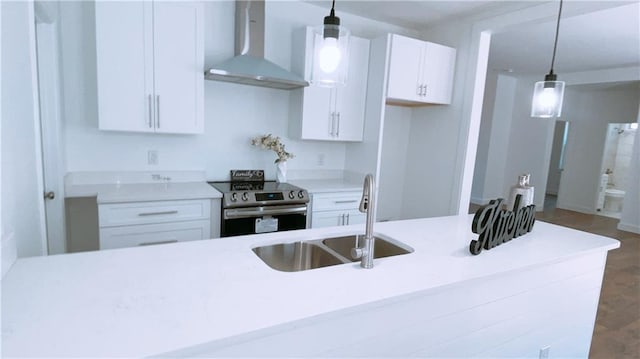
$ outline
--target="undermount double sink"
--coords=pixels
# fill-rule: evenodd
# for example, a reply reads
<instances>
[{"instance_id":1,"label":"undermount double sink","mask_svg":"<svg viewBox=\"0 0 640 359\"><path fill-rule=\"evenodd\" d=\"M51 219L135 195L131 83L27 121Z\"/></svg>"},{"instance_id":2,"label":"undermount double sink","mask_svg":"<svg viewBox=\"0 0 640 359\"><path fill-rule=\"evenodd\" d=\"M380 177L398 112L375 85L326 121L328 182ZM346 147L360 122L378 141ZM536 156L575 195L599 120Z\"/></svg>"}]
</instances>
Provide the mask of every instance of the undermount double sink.
<instances>
[{"instance_id":1,"label":"undermount double sink","mask_svg":"<svg viewBox=\"0 0 640 359\"><path fill-rule=\"evenodd\" d=\"M281 271L290 272L301 271L336 265L357 262L358 260L351 259L351 248L358 248L358 240L363 240L364 235L347 235L344 236L269 245L253 248L253 252L271 268ZM412 253L413 249L399 242L393 243L391 239L384 239L379 236L374 236L375 240L374 253L374 259Z\"/></svg>"}]
</instances>

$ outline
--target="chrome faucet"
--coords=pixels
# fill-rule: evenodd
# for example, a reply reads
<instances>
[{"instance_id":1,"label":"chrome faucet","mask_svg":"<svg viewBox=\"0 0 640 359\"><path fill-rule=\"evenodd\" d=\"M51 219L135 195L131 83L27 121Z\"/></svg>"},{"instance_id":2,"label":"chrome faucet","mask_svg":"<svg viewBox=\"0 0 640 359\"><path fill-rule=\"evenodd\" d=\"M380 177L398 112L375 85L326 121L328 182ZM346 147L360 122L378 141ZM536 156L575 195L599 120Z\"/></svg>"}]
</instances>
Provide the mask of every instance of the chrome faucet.
<instances>
[{"instance_id":1,"label":"chrome faucet","mask_svg":"<svg viewBox=\"0 0 640 359\"><path fill-rule=\"evenodd\" d=\"M352 249L351 254L354 259L361 259L361 267L368 269L373 268L373 261L375 240L373 234L373 224L375 209L374 192L375 194L375 182L372 174L367 174L364 180L363 189L363 194L359 208L359 212L366 213L366 223L364 239L364 244Z\"/></svg>"}]
</instances>

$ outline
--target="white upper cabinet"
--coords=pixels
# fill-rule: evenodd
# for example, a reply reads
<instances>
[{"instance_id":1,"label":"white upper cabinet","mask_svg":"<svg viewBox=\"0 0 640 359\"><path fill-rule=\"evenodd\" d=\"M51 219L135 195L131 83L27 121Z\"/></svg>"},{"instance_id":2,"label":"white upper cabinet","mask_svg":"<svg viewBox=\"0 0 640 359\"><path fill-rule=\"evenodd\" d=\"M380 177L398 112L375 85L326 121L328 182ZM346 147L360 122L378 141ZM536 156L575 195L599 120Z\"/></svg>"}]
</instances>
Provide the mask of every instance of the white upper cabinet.
<instances>
[{"instance_id":1,"label":"white upper cabinet","mask_svg":"<svg viewBox=\"0 0 640 359\"><path fill-rule=\"evenodd\" d=\"M443 104L450 104L453 84L456 50L449 47L393 34L391 38L391 43L387 95L387 101L393 103L418 104L422 103Z\"/></svg>"},{"instance_id":2,"label":"white upper cabinet","mask_svg":"<svg viewBox=\"0 0 640 359\"><path fill-rule=\"evenodd\" d=\"M347 85L330 88L313 85L292 91L291 96L291 102L290 137L311 140L342 141L362 141L363 137L365 109L369 56L369 40L351 36L349 47L349 59ZM299 74L304 74L305 80L310 80L313 45L312 28L308 27L294 34L292 69Z\"/></svg>"},{"instance_id":3,"label":"white upper cabinet","mask_svg":"<svg viewBox=\"0 0 640 359\"><path fill-rule=\"evenodd\" d=\"M101 2L95 4L99 129L104 130L187 134L204 133L204 36L202 4L187 2Z\"/></svg>"}]
</instances>

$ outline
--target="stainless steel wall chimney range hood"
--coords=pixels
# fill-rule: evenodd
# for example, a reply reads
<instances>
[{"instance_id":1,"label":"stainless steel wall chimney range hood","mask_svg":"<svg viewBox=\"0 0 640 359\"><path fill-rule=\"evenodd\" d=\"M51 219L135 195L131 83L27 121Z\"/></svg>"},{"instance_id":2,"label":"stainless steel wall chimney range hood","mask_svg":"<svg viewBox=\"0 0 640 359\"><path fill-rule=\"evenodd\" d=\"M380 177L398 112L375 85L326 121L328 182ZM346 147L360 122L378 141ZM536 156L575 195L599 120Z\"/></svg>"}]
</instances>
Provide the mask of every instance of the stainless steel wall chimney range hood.
<instances>
[{"instance_id":1,"label":"stainless steel wall chimney range hood","mask_svg":"<svg viewBox=\"0 0 640 359\"><path fill-rule=\"evenodd\" d=\"M206 71L205 79L289 90L310 85L304 78L282 68L264 58L265 18L265 5L264 0L236 0L235 51L236 56Z\"/></svg>"}]
</instances>

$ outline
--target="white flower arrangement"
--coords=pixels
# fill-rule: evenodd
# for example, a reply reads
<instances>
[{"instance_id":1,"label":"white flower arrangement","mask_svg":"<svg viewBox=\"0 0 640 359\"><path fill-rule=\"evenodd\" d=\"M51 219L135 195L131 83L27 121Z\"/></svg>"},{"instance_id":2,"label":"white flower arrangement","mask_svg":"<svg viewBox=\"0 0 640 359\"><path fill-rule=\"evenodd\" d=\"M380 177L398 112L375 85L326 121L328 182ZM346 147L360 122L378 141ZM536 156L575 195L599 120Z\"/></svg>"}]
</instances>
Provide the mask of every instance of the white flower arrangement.
<instances>
[{"instance_id":1,"label":"white flower arrangement","mask_svg":"<svg viewBox=\"0 0 640 359\"><path fill-rule=\"evenodd\" d=\"M270 134L266 134L268 135L259 136L252 139L251 143L255 146L260 146L261 148L274 151L278 157L275 161L275 163L279 163L285 161L289 159L294 158L293 154L286 151L285 149L285 145L281 143L279 137L275 137Z\"/></svg>"}]
</instances>

